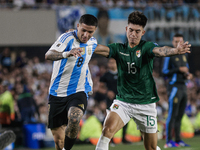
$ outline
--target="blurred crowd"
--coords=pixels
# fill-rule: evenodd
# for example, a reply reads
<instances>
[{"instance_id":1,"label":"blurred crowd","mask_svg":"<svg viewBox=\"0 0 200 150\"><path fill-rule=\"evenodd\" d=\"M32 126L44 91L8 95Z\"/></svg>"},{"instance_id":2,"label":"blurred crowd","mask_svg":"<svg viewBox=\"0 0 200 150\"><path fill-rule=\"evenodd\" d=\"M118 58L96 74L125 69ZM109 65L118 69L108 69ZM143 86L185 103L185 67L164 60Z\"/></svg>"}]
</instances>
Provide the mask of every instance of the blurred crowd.
<instances>
[{"instance_id":1,"label":"blurred crowd","mask_svg":"<svg viewBox=\"0 0 200 150\"><path fill-rule=\"evenodd\" d=\"M188 4L186 3L194 4L195 7L197 3L199 6L200 4L200 0L0 0L0 7L3 8L15 8L19 9L26 8L31 8L35 9L40 8L56 8L57 5L87 5L101 7L105 7L109 8L116 7L132 7L143 8L147 6L151 6L159 8L160 7L170 7L168 8L175 7L183 3Z\"/></svg>"},{"instance_id":2,"label":"blurred crowd","mask_svg":"<svg viewBox=\"0 0 200 150\"><path fill-rule=\"evenodd\" d=\"M47 123L48 111L48 91L50 79L52 68L52 62L47 60L43 61L40 61L39 57L35 56L29 59L26 55L27 51L11 51L9 47L5 47L0 56L0 113L1 111L0 120L0 124L7 124L7 125L18 122L25 123L38 122ZM105 84L101 84L100 78L108 71L112 69L108 62L108 59L95 55L92 59L89 64L90 69L93 81L93 95L90 96L88 102L88 109L92 110L99 120L99 121L103 123L106 113L106 109L108 104L106 101L108 94L108 88ZM187 85L188 91L188 105L186 109L186 114L190 117L194 117L200 110L200 70L196 70L194 74L194 78L189 81ZM166 87L167 80L159 73L160 66L155 65L153 74L156 84L160 100L158 103L158 113L159 117L163 118L168 109L168 101ZM2 112L9 113L2 118Z\"/></svg>"},{"instance_id":3,"label":"blurred crowd","mask_svg":"<svg viewBox=\"0 0 200 150\"><path fill-rule=\"evenodd\" d=\"M42 123L47 124L48 116L48 91L50 80L51 73L52 69L52 62L47 60L41 61L38 56L33 56L29 59L27 56L28 51L20 50L22 51L12 51L9 47L5 47L0 55L0 124L2 128L13 127L17 127L22 128L23 125L29 123ZM106 84L102 84L102 76L107 72L116 73L116 71L112 71L113 67L117 67L113 63L109 63L109 59L95 55L94 55L89 64L90 69L93 82L93 94L89 97L87 110L90 114L95 116L99 121L102 124L106 116L106 110L109 106L112 101L107 100L113 100L115 96L115 92L111 92ZM187 107L185 111L187 115L192 120L200 111L200 70L196 70L194 74L194 78L188 82L187 86L188 92L188 102ZM157 104L158 116L158 121L162 121L165 122L168 108L168 100L166 86L167 81L159 72L160 65L155 65L154 67L153 76L155 80L160 100ZM87 118L87 112L86 110L85 121Z\"/></svg>"}]
</instances>

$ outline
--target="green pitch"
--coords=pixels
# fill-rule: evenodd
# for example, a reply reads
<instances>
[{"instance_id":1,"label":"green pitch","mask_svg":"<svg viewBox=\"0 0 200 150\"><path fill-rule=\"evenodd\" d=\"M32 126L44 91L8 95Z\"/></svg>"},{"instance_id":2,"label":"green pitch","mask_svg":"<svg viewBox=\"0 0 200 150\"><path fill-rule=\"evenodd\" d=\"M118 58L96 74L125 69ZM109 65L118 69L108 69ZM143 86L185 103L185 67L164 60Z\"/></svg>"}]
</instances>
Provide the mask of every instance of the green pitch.
<instances>
[{"instance_id":1,"label":"green pitch","mask_svg":"<svg viewBox=\"0 0 200 150\"><path fill-rule=\"evenodd\" d=\"M191 145L191 147L187 147L173 148L166 148L166 150L200 150L200 136L195 136L195 137L188 139L183 139L187 144ZM136 142L138 143L133 143L129 145L121 144L116 145L115 147L111 147L110 145L109 150L144 150L143 143L144 142ZM95 146L86 144L82 145L73 145L75 146L71 149L74 150L95 150ZM158 142L158 146L163 150L164 150L164 147L163 147L165 143L165 140L159 140ZM39 149L42 150L56 150L53 148L46 148L44 149Z\"/></svg>"}]
</instances>

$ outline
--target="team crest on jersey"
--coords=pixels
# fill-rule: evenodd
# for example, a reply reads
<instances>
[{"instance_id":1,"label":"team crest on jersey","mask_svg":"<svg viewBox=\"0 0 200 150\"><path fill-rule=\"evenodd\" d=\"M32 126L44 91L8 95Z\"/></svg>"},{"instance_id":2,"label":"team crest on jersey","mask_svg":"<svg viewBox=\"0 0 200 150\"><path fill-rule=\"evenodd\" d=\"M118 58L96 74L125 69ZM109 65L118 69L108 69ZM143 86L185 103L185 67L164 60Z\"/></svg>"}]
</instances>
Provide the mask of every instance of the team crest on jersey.
<instances>
[{"instance_id":1,"label":"team crest on jersey","mask_svg":"<svg viewBox=\"0 0 200 150\"><path fill-rule=\"evenodd\" d=\"M92 51L92 46L88 46L88 55L91 55Z\"/></svg>"},{"instance_id":2,"label":"team crest on jersey","mask_svg":"<svg viewBox=\"0 0 200 150\"><path fill-rule=\"evenodd\" d=\"M113 109L118 109L119 107L119 105L115 104L114 103Z\"/></svg>"},{"instance_id":3,"label":"team crest on jersey","mask_svg":"<svg viewBox=\"0 0 200 150\"><path fill-rule=\"evenodd\" d=\"M179 61L179 58L177 57L176 56L175 61Z\"/></svg>"},{"instance_id":4,"label":"team crest on jersey","mask_svg":"<svg viewBox=\"0 0 200 150\"><path fill-rule=\"evenodd\" d=\"M141 55L141 50L137 50L136 52L136 56L139 58Z\"/></svg>"},{"instance_id":5,"label":"team crest on jersey","mask_svg":"<svg viewBox=\"0 0 200 150\"><path fill-rule=\"evenodd\" d=\"M82 108L83 110L84 108L84 104L78 104L78 106Z\"/></svg>"},{"instance_id":6,"label":"team crest on jersey","mask_svg":"<svg viewBox=\"0 0 200 150\"><path fill-rule=\"evenodd\" d=\"M82 51L81 54L84 55L85 53L85 47L81 47Z\"/></svg>"}]
</instances>

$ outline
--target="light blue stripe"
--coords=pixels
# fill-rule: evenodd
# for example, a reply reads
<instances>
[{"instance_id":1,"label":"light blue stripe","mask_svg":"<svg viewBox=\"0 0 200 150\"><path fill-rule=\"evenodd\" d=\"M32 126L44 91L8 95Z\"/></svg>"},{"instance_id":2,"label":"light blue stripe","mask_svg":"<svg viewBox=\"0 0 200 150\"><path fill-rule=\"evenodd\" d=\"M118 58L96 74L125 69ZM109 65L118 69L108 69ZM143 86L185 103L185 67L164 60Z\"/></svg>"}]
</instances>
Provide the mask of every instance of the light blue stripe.
<instances>
[{"instance_id":1,"label":"light blue stripe","mask_svg":"<svg viewBox=\"0 0 200 150\"><path fill-rule=\"evenodd\" d=\"M178 88L177 87L173 87L171 93L169 97L169 105L168 116L166 122L166 138L167 140L169 135L168 134L168 129L169 123L171 119L173 108L173 100L177 92Z\"/></svg>"},{"instance_id":2,"label":"light blue stripe","mask_svg":"<svg viewBox=\"0 0 200 150\"><path fill-rule=\"evenodd\" d=\"M169 71L168 67L169 63L170 57L165 57L164 63L162 71L164 74L167 74Z\"/></svg>"},{"instance_id":3,"label":"light blue stripe","mask_svg":"<svg viewBox=\"0 0 200 150\"><path fill-rule=\"evenodd\" d=\"M85 92L87 93L93 90L92 89L92 88L89 83L87 75L88 75L88 70L87 68L86 73L85 86Z\"/></svg>"},{"instance_id":4,"label":"light blue stripe","mask_svg":"<svg viewBox=\"0 0 200 150\"><path fill-rule=\"evenodd\" d=\"M189 70L189 65L190 64L186 63L186 66Z\"/></svg>"},{"instance_id":5,"label":"light blue stripe","mask_svg":"<svg viewBox=\"0 0 200 150\"><path fill-rule=\"evenodd\" d=\"M86 47L88 45L80 43L80 47L85 47L85 53L83 56L82 54L83 60L82 65L78 67L77 65L80 57L78 58L73 69L69 83L67 90L67 95L70 95L76 93L76 91L79 80L81 74L81 70L85 61L86 57Z\"/></svg>"},{"instance_id":6,"label":"light blue stripe","mask_svg":"<svg viewBox=\"0 0 200 150\"><path fill-rule=\"evenodd\" d=\"M54 82L51 87L50 90L50 94L56 96L57 96L57 94L56 90L58 89L60 82L61 76L62 78L63 71L68 59L62 59L61 62L58 74L55 80L54 81ZM66 51L70 50L72 46L72 44L74 40L75 39L71 39L68 44L65 50Z\"/></svg>"},{"instance_id":7,"label":"light blue stripe","mask_svg":"<svg viewBox=\"0 0 200 150\"><path fill-rule=\"evenodd\" d=\"M97 47L97 44L93 44L92 49L92 55L93 53L94 52L96 47Z\"/></svg>"},{"instance_id":8,"label":"light blue stripe","mask_svg":"<svg viewBox=\"0 0 200 150\"><path fill-rule=\"evenodd\" d=\"M173 76L170 82L169 83L170 85L174 84L177 80L177 74L175 74L177 73L173 74Z\"/></svg>"},{"instance_id":9,"label":"light blue stripe","mask_svg":"<svg viewBox=\"0 0 200 150\"><path fill-rule=\"evenodd\" d=\"M63 43L66 39L68 37L73 34L70 33L66 33L58 40Z\"/></svg>"}]
</instances>

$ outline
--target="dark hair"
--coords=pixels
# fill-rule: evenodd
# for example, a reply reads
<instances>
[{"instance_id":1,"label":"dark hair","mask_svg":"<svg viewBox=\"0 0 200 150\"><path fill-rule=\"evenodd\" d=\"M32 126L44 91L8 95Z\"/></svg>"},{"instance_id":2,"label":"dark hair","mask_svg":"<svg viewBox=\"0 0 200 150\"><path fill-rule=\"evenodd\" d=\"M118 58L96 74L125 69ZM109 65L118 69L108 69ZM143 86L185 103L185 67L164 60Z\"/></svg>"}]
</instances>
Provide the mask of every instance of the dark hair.
<instances>
[{"instance_id":1,"label":"dark hair","mask_svg":"<svg viewBox=\"0 0 200 150\"><path fill-rule=\"evenodd\" d=\"M79 23L83 23L90 26L94 26L97 27L98 23L98 21L96 17L92 15L88 14L83 14L85 15L82 15L79 21Z\"/></svg>"},{"instance_id":2,"label":"dark hair","mask_svg":"<svg viewBox=\"0 0 200 150\"><path fill-rule=\"evenodd\" d=\"M177 33L172 37L182 37L183 39L183 35L179 33Z\"/></svg>"},{"instance_id":3,"label":"dark hair","mask_svg":"<svg viewBox=\"0 0 200 150\"><path fill-rule=\"evenodd\" d=\"M128 18L128 25L130 23L142 26L144 28L145 27L147 22L147 18L143 13L138 11L135 11L131 13Z\"/></svg>"}]
</instances>

